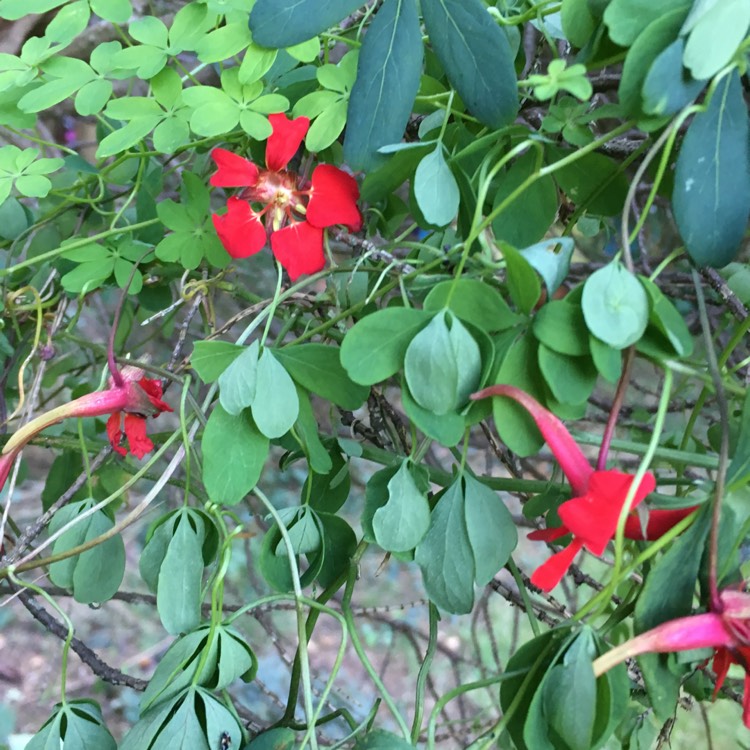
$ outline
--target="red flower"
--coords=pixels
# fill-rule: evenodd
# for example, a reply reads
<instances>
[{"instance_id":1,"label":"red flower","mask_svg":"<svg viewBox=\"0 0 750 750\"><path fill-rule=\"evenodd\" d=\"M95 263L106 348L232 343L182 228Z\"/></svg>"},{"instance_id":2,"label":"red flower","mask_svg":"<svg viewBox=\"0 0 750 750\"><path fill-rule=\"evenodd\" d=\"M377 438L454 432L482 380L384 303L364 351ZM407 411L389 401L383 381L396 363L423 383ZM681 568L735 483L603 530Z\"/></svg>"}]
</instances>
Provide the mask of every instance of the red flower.
<instances>
[{"instance_id":1,"label":"red flower","mask_svg":"<svg viewBox=\"0 0 750 750\"><path fill-rule=\"evenodd\" d=\"M594 470L575 441L560 420L526 393L510 385L496 385L471 395L473 400L497 395L512 398L529 412L559 463L572 488L574 497L560 505L558 512L563 526L531 532L527 538L535 540L551 541L570 534L574 537L567 546L536 569L531 577L532 583L547 592L557 585L578 553L584 547L599 557L615 534L619 517L633 481L633 476L616 470ZM694 510L690 508L672 511L658 510L651 511L644 536L639 517L632 515L626 519L625 536L632 539L656 539ZM635 508L655 487L655 478L649 471L642 479L630 507Z\"/></svg>"},{"instance_id":2,"label":"red flower","mask_svg":"<svg viewBox=\"0 0 750 750\"><path fill-rule=\"evenodd\" d=\"M15 460L25 445L41 431L70 417L89 417L110 414L106 427L108 436L114 450L125 456L128 451L120 445L122 434L120 427L124 417L124 430L131 453L140 459L154 447L152 442L146 435L146 417L156 416L165 411L172 411L171 407L161 400L163 389L159 380L146 378L139 368L127 366L117 373L117 382L111 377L109 389L88 394L41 414L16 431L5 444L0 455L0 490L3 487Z\"/></svg>"},{"instance_id":3,"label":"red flower","mask_svg":"<svg viewBox=\"0 0 750 750\"><path fill-rule=\"evenodd\" d=\"M219 170L211 177L210 184L216 187L244 187L239 196L228 198L226 214L213 214L213 223L223 245L232 258L243 258L255 254L265 246L269 233L272 252L294 281L301 275L316 272L324 268L323 229L337 224L346 225L352 232L361 229L362 217L357 205L359 193L357 184L353 177L332 165L321 164L314 168L309 185L303 185L299 175L286 170L288 163L297 151L309 127L309 118L301 117L290 120L283 113L268 116L274 131L266 143L266 169L261 169L253 163L225 149L215 148L211 154ZM251 203L264 204L258 213L251 207ZM264 216L265 228L260 218Z\"/></svg>"},{"instance_id":4,"label":"red flower","mask_svg":"<svg viewBox=\"0 0 750 750\"><path fill-rule=\"evenodd\" d=\"M664 653L706 648L714 648L713 668L717 676L714 699L720 689L732 664L739 664L745 671L743 706L743 722L750 728L750 594L727 589L719 593L718 611L688 616L668 621L621 644L595 660L593 667L597 677L626 659L647 653Z\"/></svg>"},{"instance_id":5,"label":"red flower","mask_svg":"<svg viewBox=\"0 0 750 750\"><path fill-rule=\"evenodd\" d=\"M146 418L150 415L156 416L163 411L173 411L162 399L162 386L160 380L147 378L143 376L139 379L128 382L126 370L135 370L135 368L125 368L122 373L125 380L125 387L130 389L134 395L121 411L116 411L111 414L106 424L107 435L114 450L122 456L126 456L128 451L140 459L153 449L154 445L146 433ZM123 430L128 444L128 450L121 445ZM141 394L145 394L145 400Z\"/></svg>"}]
</instances>

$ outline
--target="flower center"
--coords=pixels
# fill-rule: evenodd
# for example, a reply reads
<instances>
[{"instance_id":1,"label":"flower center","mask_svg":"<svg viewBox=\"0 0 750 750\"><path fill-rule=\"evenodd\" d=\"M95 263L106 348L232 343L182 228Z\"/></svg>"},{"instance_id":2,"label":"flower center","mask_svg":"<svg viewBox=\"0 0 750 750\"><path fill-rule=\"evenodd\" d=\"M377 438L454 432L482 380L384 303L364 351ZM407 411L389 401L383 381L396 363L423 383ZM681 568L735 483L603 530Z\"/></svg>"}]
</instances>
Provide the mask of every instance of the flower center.
<instances>
[{"instance_id":1,"label":"flower center","mask_svg":"<svg viewBox=\"0 0 750 750\"><path fill-rule=\"evenodd\" d=\"M302 200L305 193L297 189L297 175L284 171L261 170L256 185L244 189L241 198L264 204L264 208L259 212L266 215L267 227L275 231L281 228L287 221L292 219L295 212L304 214L305 206Z\"/></svg>"}]
</instances>

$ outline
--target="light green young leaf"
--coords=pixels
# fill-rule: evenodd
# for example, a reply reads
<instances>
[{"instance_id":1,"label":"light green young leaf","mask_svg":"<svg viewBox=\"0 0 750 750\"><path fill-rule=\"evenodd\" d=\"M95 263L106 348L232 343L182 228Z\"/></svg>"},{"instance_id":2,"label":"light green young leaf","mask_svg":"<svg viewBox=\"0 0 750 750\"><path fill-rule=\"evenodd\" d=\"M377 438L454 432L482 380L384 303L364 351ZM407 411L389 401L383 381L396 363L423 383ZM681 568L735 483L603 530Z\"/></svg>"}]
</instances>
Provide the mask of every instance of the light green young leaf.
<instances>
[{"instance_id":1,"label":"light green young leaf","mask_svg":"<svg viewBox=\"0 0 750 750\"><path fill-rule=\"evenodd\" d=\"M246 408L253 404L256 394L256 387L259 351L259 342L255 340L222 372L218 379L220 390L220 403L229 415L237 416Z\"/></svg>"},{"instance_id":2,"label":"light green young leaf","mask_svg":"<svg viewBox=\"0 0 750 750\"><path fill-rule=\"evenodd\" d=\"M414 180L414 193L420 209L426 221L430 224L443 227L454 219L458 211L460 196L457 182L443 155L443 145L439 143L435 150L424 156L417 167Z\"/></svg>"},{"instance_id":3,"label":"light green young leaf","mask_svg":"<svg viewBox=\"0 0 750 750\"><path fill-rule=\"evenodd\" d=\"M252 403L252 414L258 429L268 438L278 438L287 433L296 422L299 412L299 402L295 386L289 374L270 349L264 348L257 365L255 380L255 391Z\"/></svg>"}]
</instances>

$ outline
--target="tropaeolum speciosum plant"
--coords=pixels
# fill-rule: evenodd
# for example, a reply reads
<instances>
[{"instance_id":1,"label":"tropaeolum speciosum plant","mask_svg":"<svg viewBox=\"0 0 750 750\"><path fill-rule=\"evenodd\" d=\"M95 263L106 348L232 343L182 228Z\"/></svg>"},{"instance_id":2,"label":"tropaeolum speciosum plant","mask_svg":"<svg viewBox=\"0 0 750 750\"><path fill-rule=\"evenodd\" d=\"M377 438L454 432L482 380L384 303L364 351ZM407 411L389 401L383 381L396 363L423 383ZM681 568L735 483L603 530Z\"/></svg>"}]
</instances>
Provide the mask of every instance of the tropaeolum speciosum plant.
<instances>
[{"instance_id":1,"label":"tropaeolum speciosum plant","mask_svg":"<svg viewBox=\"0 0 750 750\"><path fill-rule=\"evenodd\" d=\"M317 2L313 0L0 0L0 604L0 683L0 749L156 750L490 748L577 750L679 744L731 747L748 745L748 496L750 480L749 289L750 146L747 90L748 2L402 0ZM75 683L68 680L70 652L78 654Z\"/></svg>"}]
</instances>

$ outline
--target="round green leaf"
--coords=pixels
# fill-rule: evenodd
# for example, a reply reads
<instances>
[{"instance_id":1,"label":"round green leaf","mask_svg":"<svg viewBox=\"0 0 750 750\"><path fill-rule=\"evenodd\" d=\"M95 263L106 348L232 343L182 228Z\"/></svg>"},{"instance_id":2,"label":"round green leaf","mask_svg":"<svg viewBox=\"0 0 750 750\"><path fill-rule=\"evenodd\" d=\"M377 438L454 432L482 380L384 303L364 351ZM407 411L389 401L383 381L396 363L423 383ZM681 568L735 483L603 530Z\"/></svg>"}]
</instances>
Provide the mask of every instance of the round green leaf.
<instances>
[{"instance_id":1,"label":"round green leaf","mask_svg":"<svg viewBox=\"0 0 750 750\"><path fill-rule=\"evenodd\" d=\"M618 263L613 262L593 273L585 282L582 298L582 307L587 326L596 337L616 349L623 349L637 342L643 334L648 323L649 309L647 294L637 278Z\"/></svg>"},{"instance_id":2,"label":"round green leaf","mask_svg":"<svg viewBox=\"0 0 750 750\"><path fill-rule=\"evenodd\" d=\"M425 219L430 225L443 226L451 222L455 217L458 211L460 195L456 180L443 155L443 146L439 143L435 150L423 157L417 167L414 179L414 195Z\"/></svg>"}]
</instances>

